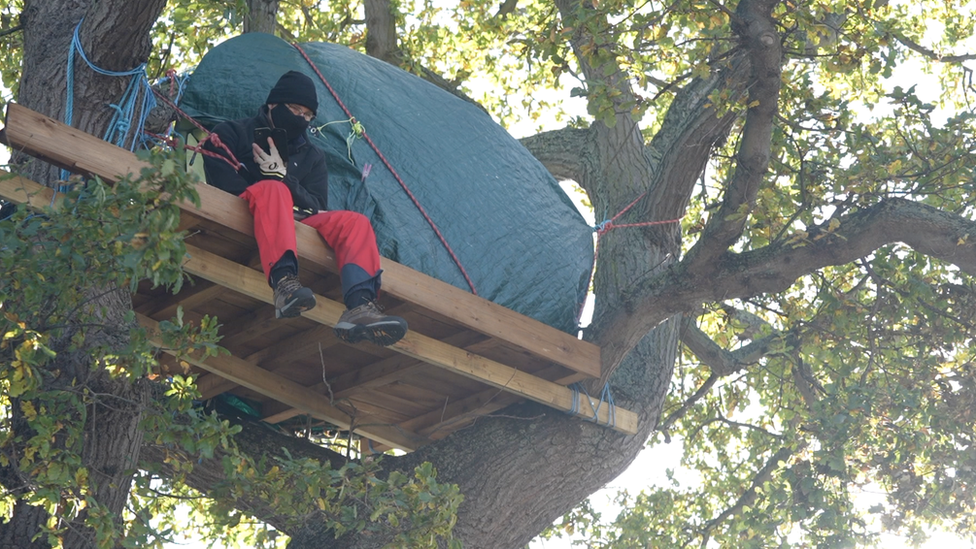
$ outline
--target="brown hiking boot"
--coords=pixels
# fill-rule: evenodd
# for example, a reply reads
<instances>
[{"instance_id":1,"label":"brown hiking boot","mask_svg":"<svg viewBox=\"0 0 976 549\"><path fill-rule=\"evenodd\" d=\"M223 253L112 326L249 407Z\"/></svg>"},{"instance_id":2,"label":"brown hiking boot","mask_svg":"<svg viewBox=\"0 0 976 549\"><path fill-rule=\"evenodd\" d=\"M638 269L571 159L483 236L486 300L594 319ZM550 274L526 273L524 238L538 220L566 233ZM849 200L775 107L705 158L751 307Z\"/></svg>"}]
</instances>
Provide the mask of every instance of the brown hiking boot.
<instances>
[{"instance_id":1,"label":"brown hiking boot","mask_svg":"<svg viewBox=\"0 0 976 549\"><path fill-rule=\"evenodd\" d=\"M344 312L335 327L334 332L339 339L348 343L355 343L365 340L381 346L386 346L394 344L404 336L408 329L407 322L402 318L396 316L384 315L378 305L373 302L368 302L363 305Z\"/></svg>"},{"instance_id":2,"label":"brown hiking boot","mask_svg":"<svg viewBox=\"0 0 976 549\"><path fill-rule=\"evenodd\" d=\"M291 318L299 316L302 312L314 308L317 302L311 290L302 286L296 275L284 275L278 281L274 289L275 318Z\"/></svg>"}]
</instances>

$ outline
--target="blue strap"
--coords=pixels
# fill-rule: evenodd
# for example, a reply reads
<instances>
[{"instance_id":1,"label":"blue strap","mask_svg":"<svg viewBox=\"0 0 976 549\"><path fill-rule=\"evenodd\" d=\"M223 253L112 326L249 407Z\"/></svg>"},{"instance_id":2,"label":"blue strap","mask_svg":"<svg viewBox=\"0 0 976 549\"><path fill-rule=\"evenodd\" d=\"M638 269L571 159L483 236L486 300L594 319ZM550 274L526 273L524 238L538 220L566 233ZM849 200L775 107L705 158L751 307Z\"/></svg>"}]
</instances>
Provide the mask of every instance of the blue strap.
<instances>
[{"instance_id":1,"label":"blue strap","mask_svg":"<svg viewBox=\"0 0 976 549\"><path fill-rule=\"evenodd\" d=\"M574 383L568 386L572 391L573 395L571 408L567 413L575 416L580 412L579 397L581 393L586 396L591 408L595 412L592 418L582 418L595 423L600 424L599 417L599 411L605 401L608 405L608 421L606 425L611 427L615 427L615 405L610 388L609 383L605 383L599 402L594 403L593 397L590 397L584 386L579 383Z\"/></svg>"}]
</instances>

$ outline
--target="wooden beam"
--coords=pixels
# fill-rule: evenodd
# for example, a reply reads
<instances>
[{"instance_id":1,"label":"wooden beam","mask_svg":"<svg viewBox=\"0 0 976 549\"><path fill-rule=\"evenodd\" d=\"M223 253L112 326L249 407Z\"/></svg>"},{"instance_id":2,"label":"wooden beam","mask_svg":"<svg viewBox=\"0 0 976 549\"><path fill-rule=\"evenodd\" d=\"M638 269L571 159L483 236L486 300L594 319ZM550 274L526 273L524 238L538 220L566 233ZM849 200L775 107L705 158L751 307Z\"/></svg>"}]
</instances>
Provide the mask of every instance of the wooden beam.
<instances>
[{"instance_id":1,"label":"wooden beam","mask_svg":"<svg viewBox=\"0 0 976 549\"><path fill-rule=\"evenodd\" d=\"M202 281L197 286L188 288L186 286L177 294L169 294L145 304L136 310L140 313L161 320L165 320L175 317L178 307L182 307L184 311L188 311L219 297L226 289L221 286L206 283Z\"/></svg>"},{"instance_id":2,"label":"wooden beam","mask_svg":"<svg viewBox=\"0 0 976 549\"><path fill-rule=\"evenodd\" d=\"M410 331L400 341L388 348L453 372L586 419L595 418L596 422L607 425L621 432L635 435L637 431L637 415L629 411L600 404L568 388L414 332ZM188 257L184 265L186 271L266 303L272 303L273 294L260 272L232 262L209 252L187 245ZM303 312L302 316L328 326L335 326L344 309L344 305L316 295L318 305L313 309Z\"/></svg>"},{"instance_id":3,"label":"wooden beam","mask_svg":"<svg viewBox=\"0 0 976 549\"><path fill-rule=\"evenodd\" d=\"M352 425L354 432L362 435L405 450L414 450L422 443L422 439L395 426L378 425L368 417L364 418L353 418L343 411L327 402L321 395L299 384L274 374L233 356L223 355L201 359L198 354L187 357L187 361L198 367L231 380L240 385L284 403L302 409L311 416L331 423L342 429L349 429ZM176 354L171 350L166 348L161 338L158 322L143 315L137 315L137 319L149 332L149 341L168 354ZM355 424L369 425L367 427L355 427Z\"/></svg>"},{"instance_id":4,"label":"wooden beam","mask_svg":"<svg viewBox=\"0 0 976 549\"><path fill-rule=\"evenodd\" d=\"M382 262L384 291L399 299L419 305L472 329L493 337L497 337L538 356L592 377L600 376L600 349L594 345L436 279L384 258ZM78 173L96 175L113 182L130 173L138 173L145 165L132 153L14 103L9 103L6 118L6 137L11 147ZM202 203L199 209L190 204L180 204L184 212L219 224L246 235L253 235L253 221L243 200L201 183L197 188ZM333 272L337 272L334 254L311 227L298 223L296 227L299 256Z\"/></svg>"},{"instance_id":5,"label":"wooden beam","mask_svg":"<svg viewBox=\"0 0 976 549\"><path fill-rule=\"evenodd\" d=\"M514 395L507 393L501 393L496 389L491 389L472 394L462 399L451 402L441 410L434 411L398 424L409 431L422 434L433 440L444 437L451 432L483 415L489 414L521 400ZM534 374L543 379L551 379L561 385L572 383L581 379L580 374L576 373L563 377L566 370L558 366L552 366Z\"/></svg>"},{"instance_id":6,"label":"wooden beam","mask_svg":"<svg viewBox=\"0 0 976 549\"><path fill-rule=\"evenodd\" d=\"M568 412L573 411L574 415L608 425L616 430L629 434L637 434L637 416L633 412L618 408L614 409L612 422L610 407L594 401L567 388L419 334L408 332L405 338L390 348L407 355L501 389L513 394ZM262 273L187 244L189 256L184 266L187 272L266 303L272 303L273 295ZM317 295L318 307L306 312L302 316L333 327L344 309L343 305ZM21 177L10 199L15 200L49 203L53 191ZM6 191L6 187L0 185L0 190ZM248 366L257 367L241 361Z\"/></svg>"},{"instance_id":7,"label":"wooden beam","mask_svg":"<svg viewBox=\"0 0 976 549\"><path fill-rule=\"evenodd\" d=\"M310 387L317 392L324 394L330 390L335 399L346 398L374 388L398 381L411 374L425 362L400 354L393 356L353 370L328 381L328 388L324 382ZM475 344L486 336L469 332L462 332L444 340L450 344L457 346L465 347ZM264 421L271 423L278 423L302 414L301 410L293 409L278 411L265 417Z\"/></svg>"},{"instance_id":8,"label":"wooden beam","mask_svg":"<svg viewBox=\"0 0 976 549\"><path fill-rule=\"evenodd\" d=\"M0 169L0 195L3 199L16 204L27 204L31 209L39 210L52 205L52 198L56 198L53 190L21 176Z\"/></svg>"},{"instance_id":9,"label":"wooden beam","mask_svg":"<svg viewBox=\"0 0 976 549\"><path fill-rule=\"evenodd\" d=\"M269 371L276 373L286 368L294 360L308 355L310 348L317 347L322 338L331 338L322 349L327 349L332 346L338 344L338 339L333 336L331 329L317 324L314 328L301 332L290 337L285 340L255 352L243 358L246 362L257 365ZM234 389L238 385L229 380L223 378L217 381L198 379L198 388L203 399L210 399L220 394Z\"/></svg>"},{"instance_id":10,"label":"wooden beam","mask_svg":"<svg viewBox=\"0 0 976 549\"><path fill-rule=\"evenodd\" d=\"M424 436L433 441L443 438L455 431L460 429L480 418L524 400L519 396L493 388L471 394L461 399L449 402L443 407L398 424L404 429ZM580 380L580 374L573 374L574 377L557 380L557 383L572 382ZM378 444L372 450L380 452L390 449L386 445ZM556 366L551 368L560 368Z\"/></svg>"}]
</instances>

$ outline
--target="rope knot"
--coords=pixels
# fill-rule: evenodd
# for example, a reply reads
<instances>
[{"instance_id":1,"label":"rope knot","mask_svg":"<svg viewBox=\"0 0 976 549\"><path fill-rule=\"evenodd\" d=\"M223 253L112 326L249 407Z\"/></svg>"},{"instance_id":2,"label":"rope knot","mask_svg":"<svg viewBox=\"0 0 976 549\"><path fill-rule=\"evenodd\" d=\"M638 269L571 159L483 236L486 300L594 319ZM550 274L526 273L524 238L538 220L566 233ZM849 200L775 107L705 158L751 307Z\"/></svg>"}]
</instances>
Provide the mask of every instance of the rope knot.
<instances>
[{"instance_id":1,"label":"rope knot","mask_svg":"<svg viewBox=\"0 0 976 549\"><path fill-rule=\"evenodd\" d=\"M598 224L593 227L594 231L599 235L601 235L609 231L613 226L613 219L607 219L602 222Z\"/></svg>"}]
</instances>

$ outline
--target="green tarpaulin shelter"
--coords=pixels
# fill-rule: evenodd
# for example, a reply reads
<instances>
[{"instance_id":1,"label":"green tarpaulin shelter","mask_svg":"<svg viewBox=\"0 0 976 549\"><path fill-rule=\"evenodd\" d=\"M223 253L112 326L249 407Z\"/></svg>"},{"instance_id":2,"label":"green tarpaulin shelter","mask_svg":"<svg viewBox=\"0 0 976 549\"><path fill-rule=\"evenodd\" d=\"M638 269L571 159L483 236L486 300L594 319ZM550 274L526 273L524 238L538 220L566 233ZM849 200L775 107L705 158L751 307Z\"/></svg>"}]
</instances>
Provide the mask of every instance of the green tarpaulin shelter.
<instances>
[{"instance_id":1,"label":"green tarpaulin shelter","mask_svg":"<svg viewBox=\"0 0 976 549\"><path fill-rule=\"evenodd\" d=\"M480 109L396 67L335 44L309 43L300 45L414 196L440 231L473 283L478 295L557 328L574 333L593 260L592 231L554 179L530 153ZM222 43L206 55L189 80L180 106L191 116L210 127L225 120L254 116L280 75L289 70L303 71L316 82L320 106L313 126L328 125L312 135L313 142L327 152L330 172L330 208L360 211L371 218L382 255L463 289L470 286L427 220L371 146L362 138L346 143L351 130L349 116L297 48L271 35L246 34Z\"/></svg>"}]
</instances>

